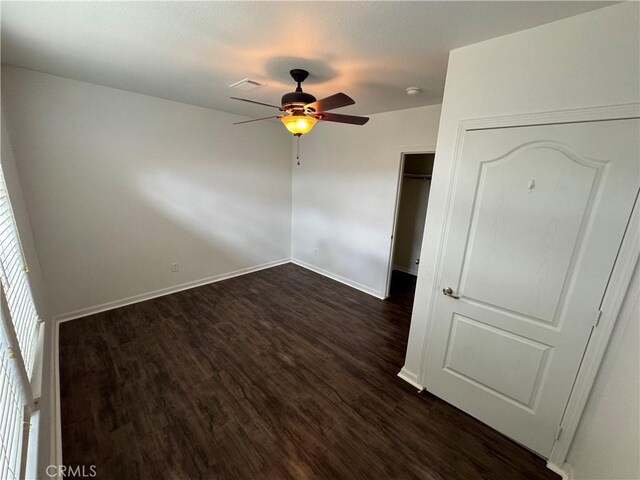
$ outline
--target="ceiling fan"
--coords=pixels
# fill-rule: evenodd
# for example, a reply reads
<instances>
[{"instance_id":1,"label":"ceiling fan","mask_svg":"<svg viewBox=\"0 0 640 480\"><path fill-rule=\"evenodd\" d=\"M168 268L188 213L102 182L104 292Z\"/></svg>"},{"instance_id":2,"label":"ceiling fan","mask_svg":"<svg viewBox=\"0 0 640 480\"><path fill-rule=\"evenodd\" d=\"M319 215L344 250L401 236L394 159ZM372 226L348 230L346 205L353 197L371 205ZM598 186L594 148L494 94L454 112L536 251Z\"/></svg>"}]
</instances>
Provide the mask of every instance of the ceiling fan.
<instances>
[{"instance_id":1,"label":"ceiling fan","mask_svg":"<svg viewBox=\"0 0 640 480\"><path fill-rule=\"evenodd\" d=\"M314 96L302 90L301 84L309 75L308 71L301 69L293 69L289 73L297 84L295 91L287 93L281 98L281 106L274 105L236 97L231 97L232 99L270 107L277 108L282 114L233 123L235 125L275 118L279 118L288 130L297 137L309 132L318 120L359 125L367 124L369 118L365 117L330 113L326 111L354 104L356 102L344 93L338 93L317 101Z\"/></svg>"}]
</instances>

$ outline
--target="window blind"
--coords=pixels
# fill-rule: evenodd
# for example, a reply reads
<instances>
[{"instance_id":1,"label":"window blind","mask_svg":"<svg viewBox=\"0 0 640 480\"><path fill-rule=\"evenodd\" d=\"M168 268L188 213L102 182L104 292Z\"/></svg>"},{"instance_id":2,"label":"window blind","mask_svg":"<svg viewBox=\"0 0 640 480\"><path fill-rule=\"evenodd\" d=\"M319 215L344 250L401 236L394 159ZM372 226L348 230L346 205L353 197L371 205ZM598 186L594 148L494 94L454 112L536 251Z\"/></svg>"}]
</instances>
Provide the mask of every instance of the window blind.
<instances>
[{"instance_id":1,"label":"window blind","mask_svg":"<svg viewBox=\"0 0 640 480\"><path fill-rule=\"evenodd\" d=\"M0 172L0 280L6 296L7 302L16 333L21 353L24 359L26 369L30 377L32 373L38 322L38 317L26 274L28 270L22 252L17 230L9 201L7 190L3 175Z\"/></svg>"},{"instance_id":2,"label":"window blind","mask_svg":"<svg viewBox=\"0 0 640 480\"><path fill-rule=\"evenodd\" d=\"M5 334L4 329L0 329L0 444L0 478L10 480L20 478L20 469L23 457L24 423L27 419L25 410L26 400L19 378L15 363L10 341Z\"/></svg>"},{"instance_id":3,"label":"window blind","mask_svg":"<svg viewBox=\"0 0 640 480\"><path fill-rule=\"evenodd\" d=\"M30 381L33 374L38 332L40 323L27 276L28 269L24 257L3 174L0 169L0 370L0 479L21 479L24 475L26 452L26 437L33 404L33 397Z\"/></svg>"}]
</instances>

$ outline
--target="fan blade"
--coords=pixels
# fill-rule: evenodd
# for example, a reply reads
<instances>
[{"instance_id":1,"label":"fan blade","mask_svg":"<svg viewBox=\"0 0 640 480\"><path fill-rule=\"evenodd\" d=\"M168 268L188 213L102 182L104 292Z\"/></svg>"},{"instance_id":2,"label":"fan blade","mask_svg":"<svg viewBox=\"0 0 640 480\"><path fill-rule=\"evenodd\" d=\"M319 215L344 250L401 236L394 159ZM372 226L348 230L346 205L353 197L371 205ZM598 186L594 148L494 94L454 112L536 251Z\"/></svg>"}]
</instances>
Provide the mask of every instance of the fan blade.
<instances>
[{"instance_id":1,"label":"fan blade","mask_svg":"<svg viewBox=\"0 0 640 480\"><path fill-rule=\"evenodd\" d=\"M313 109L314 111L318 113L342 107L355 104L355 101L345 94L343 93L338 93L320 100L318 100L305 106L307 108Z\"/></svg>"},{"instance_id":2,"label":"fan blade","mask_svg":"<svg viewBox=\"0 0 640 480\"><path fill-rule=\"evenodd\" d=\"M233 125L236 125L248 123L258 121L275 118L280 118L280 115L275 115L277 116L272 116L255 119L233 123Z\"/></svg>"},{"instance_id":3,"label":"fan blade","mask_svg":"<svg viewBox=\"0 0 640 480\"><path fill-rule=\"evenodd\" d=\"M232 99L246 102L261 105L276 108L280 110L282 108L279 106L273 105L265 103L255 101L241 98L237 97L229 97Z\"/></svg>"},{"instance_id":4,"label":"fan blade","mask_svg":"<svg viewBox=\"0 0 640 480\"><path fill-rule=\"evenodd\" d=\"M358 125L362 125L366 124L370 119L367 117L356 116L322 112L316 116L319 120L351 124Z\"/></svg>"}]
</instances>

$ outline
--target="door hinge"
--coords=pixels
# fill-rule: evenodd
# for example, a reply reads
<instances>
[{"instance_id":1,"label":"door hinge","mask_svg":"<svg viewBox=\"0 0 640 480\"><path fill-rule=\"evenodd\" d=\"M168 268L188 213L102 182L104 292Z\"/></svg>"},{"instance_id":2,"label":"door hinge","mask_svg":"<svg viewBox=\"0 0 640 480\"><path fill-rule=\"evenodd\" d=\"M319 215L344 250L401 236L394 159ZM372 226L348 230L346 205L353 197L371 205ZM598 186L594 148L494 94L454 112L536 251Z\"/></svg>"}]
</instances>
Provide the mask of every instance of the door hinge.
<instances>
[{"instance_id":1,"label":"door hinge","mask_svg":"<svg viewBox=\"0 0 640 480\"><path fill-rule=\"evenodd\" d=\"M595 322L594 323L594 327L597 327L599 323L603 312L601 311L603 310L598 310L596 314Z\"/></svg>"},{"instance_id":2,"label":"door hinge","mask_svg":"<svg viewBox=\"0 0 640 480\"><path fill-rule=\"evenodd\" d=\"M558 430L557 434L555 439L556 441L560 439L561 435L562 435L563 429L561 426Z\"/></svg>"}]
</instances>

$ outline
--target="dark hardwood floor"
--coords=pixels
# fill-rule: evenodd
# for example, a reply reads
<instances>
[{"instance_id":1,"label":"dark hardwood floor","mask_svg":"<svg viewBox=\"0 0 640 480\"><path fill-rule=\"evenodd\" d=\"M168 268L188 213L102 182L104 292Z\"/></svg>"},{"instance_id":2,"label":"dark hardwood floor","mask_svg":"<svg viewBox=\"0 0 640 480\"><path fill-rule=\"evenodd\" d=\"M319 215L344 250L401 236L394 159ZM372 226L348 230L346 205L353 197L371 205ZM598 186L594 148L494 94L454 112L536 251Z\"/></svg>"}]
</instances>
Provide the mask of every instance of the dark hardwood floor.
<instances>
[{"instance_id":1,"label":"dark hardwood floor","mask_svg":"<svg viewBox=\"0 0 640 480\"><path fill-rule=\"evenodd\" d=\"M396 376L404 361L414 283L400 277L390 300L382 301L299 267L289 264L65 323L60 326L60 358L63 458L66 465L96 465L99 479L369 479L559 479L545 467L544 461L481 423L428 393L419 393Z\"/></svg>"}]
</instances>

